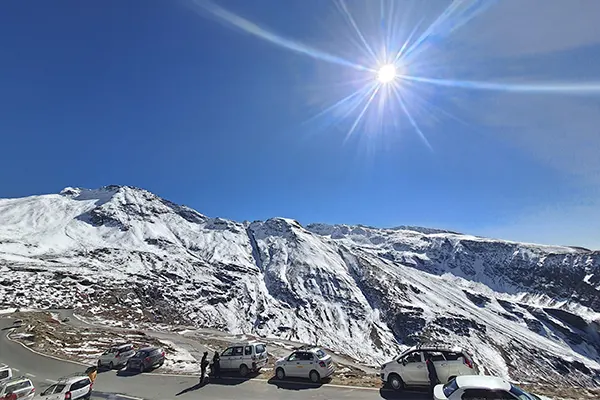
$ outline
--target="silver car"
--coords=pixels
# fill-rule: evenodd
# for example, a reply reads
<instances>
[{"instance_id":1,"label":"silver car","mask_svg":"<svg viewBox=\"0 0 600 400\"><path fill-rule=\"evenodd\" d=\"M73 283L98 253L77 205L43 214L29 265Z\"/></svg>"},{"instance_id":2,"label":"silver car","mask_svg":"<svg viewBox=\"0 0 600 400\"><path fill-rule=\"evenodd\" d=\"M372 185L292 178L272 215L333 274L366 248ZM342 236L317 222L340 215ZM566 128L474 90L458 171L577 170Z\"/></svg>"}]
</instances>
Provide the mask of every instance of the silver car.
<instances>
[{"instance_id":1,"label":"silver car","mask_svg":"<svg viewBox=\"0 0 600 400\"><path fill-rule=\"evenodd\" d=\"M133 344L121 344L123 345L114 346L109 349L104 353L100 357L97 363L99 368L106 367L112 369L115 367L121 367L126 365L128 361L135 353Z\"/></svg>"}]
</instances>

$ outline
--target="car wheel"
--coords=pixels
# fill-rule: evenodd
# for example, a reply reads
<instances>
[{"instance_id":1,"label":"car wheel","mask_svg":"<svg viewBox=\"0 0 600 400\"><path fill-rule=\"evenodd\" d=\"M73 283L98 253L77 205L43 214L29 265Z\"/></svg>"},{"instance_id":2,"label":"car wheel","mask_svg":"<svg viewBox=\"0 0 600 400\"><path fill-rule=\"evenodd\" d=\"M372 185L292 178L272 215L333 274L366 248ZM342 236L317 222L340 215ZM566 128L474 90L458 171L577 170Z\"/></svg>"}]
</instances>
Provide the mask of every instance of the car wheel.
<instances>
[{"instance_id":1,"label":"car wheel","mask_svg":"<svg viewBox=\"0 0 600 400\"><path fill-rule=\"evenodd\" d=\"M239 371L241 376L244 377L248 374L249 370L247 366L244 364L243 363L240 367Z\"/></svg>"},{"instance_id":2,"label":"car wheel","mask_svg":"<svg viewBox=\"0 0 600 400\"><path fill-rule=\"evenodd\" d=\"M102 368L102 362L99 360L97 363L97 367L100 368Z\"/></svg>"},{"instance_id":3,"label":"car wheel","mask_svg":"<svg viewBox=\"0 0 600 400\"><path fill-rule=\"evenodd\" d=\"M396 374L390 374L388 378L388 381L392 389L393 389L397 391L404 389L404 383L400 376Z\"/></svg>"},{"instance_id":4,"label":"car wheel","mask_svg":"<svg viewBox=\"0 0 600 400\"><path fill-rule=\"evenodd\" d=\"M276 371L276 376L278 380L284 380L285 378L285 372L283 368L277 368Z\"/></svg>"},{"instance_id":5,"label":"car wheel","mask_svg":"<svg viewBox=\"0 0 600 400\"><path fill-rule=\"evenodd\" d=\"M114 366L113 362L110 362L108 366L109 370L113 370Z\"/></svg>"},{"instance_id":6,"label":"car wheel","mask_svg":"<svg viewBox=\"0 0 600 400\"><path fill-rule=\"evenodd\" d=\"M165 361L164 359L163 359L159 362L158 367L162 367Z\"/></svg>"},{"instance_id":7,"label":"car wheel","mask_svg":"<svg viewBox=\"0 0 600 400\"><path fill-rule=\"evenodd\" d=\"M309 378L311 382L315 383L319 383L321 382L321 378L319 373L317 371L313 370L312 370L309 375Z\"/></svg>"},{"instance_id":8,"label":"car wheel","mask_svg":"<svg viewBox=\"0 0 600 400\"><path fill-rule=\"evenodd\" d=\"M139 373L143 373L145 369L143 362L141 365L140 363L139 372Z\"/></svg>"}]
</instances>

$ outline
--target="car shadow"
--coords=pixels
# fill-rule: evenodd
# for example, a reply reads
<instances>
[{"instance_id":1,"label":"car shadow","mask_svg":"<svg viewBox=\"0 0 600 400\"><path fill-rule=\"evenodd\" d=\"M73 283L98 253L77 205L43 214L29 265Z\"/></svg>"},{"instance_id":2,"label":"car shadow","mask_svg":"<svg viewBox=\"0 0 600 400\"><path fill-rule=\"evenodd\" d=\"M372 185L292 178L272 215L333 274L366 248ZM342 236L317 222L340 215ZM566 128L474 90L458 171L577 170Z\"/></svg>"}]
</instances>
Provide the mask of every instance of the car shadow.
<instances>
[{"instance_id":1,"label":"car shadow","mask_svg":"<svg viewBox=\"0 0 600 400\"><path fill-rule=\"evenodd\" d=\"M258 377L259 373L250 372L247 376L243 377L239 375L240 374L234 371L232 372L221 372L221 377L216 379L213 375L209 375L207 379L207 384L214 384L226 386L231 386L238 385L254 378Z\"/></svg>"},{"instance_id":2,"label":"car shadow","mask_svg":"<svg viewBox=\"0 0 600 400\"><path fill-rule=\"evenodd\" d=\"M140 372L136 370L129 370L125 368L124 368L117 371L116 376L121 377L130 377L140 375Z\"/></svg>"},{"instance_id":3,"label":"car shadow","mask_svg":"<svg viewBox=\"0 0 600 400\"><path fill-rule=\"evenodd\" d=\"M317 389L330 382L331 380L327 378L323 379L320 383L315 383L298 378L285 378L284 380L280 380L276 377L272 377L272 378L268 380L268 384L276 386L280 389L290 390L294 390L298 391L300 390Z\"/></svg>"},{"instance_id":4,"label":"car shadow","mask_svg":"<svg viewBox=\"0 0 600 400\"><path fill-rule=\"evenodd\" d=\"M428 388L421 389L419 388L412 388L400 391L396 391L392 389L388 388L381 388L379 391L380 395L383 399L390 400L431 400L433 396L432 395Z\"/></svg>"}]
</instances>

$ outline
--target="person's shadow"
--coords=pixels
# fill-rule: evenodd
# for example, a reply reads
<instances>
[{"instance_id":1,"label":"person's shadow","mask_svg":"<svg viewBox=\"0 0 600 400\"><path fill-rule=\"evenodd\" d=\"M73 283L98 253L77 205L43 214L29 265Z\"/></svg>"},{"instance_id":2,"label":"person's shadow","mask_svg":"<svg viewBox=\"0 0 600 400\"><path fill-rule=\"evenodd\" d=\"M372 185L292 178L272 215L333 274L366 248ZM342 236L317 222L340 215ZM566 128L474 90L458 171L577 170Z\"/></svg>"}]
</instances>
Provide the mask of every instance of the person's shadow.
<instances>
[{"instance_id":1,"label":"person's shadow","mask_svg":"<svg viewBox=\"0 0 600 400\"><path fill-rule=\"evenodd\" d=\"M206 385L208 383L207 380L202 381L204 382L199 382L193 386L187 388L176 394L176 396L179 396L189 392L191 392L199 389Z\"/></svg>"}]
</instances>

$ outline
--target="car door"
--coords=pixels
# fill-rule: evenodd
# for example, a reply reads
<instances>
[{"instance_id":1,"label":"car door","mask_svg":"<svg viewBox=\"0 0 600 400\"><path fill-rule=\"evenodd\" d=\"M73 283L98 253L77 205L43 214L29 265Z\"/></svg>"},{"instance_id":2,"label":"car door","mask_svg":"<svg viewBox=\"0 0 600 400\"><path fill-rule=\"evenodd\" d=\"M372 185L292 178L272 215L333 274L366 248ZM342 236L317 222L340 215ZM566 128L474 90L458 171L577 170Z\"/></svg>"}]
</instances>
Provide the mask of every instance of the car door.
<instances>
[{"instance_id":1,"label":"car door","mask_svg":"<svg viewBox=\"0 0 600 400\"><path fill-rule=\"evenodd\" d=\"M299 357L300 358L296 365L298 375L296 376L304 378L308 378L311 370L313 370L315 362L313 353L309 352L300 352Z\"/></svg>"},{"instance_id":2,"label":"car door","mask_svg":"<svg viewBox=\"0 0 600 400\"><path fill-rule=\"evenodd\" d=\"M231 359L233 355L233 347L229 347L221 353L220 360L220 365L221 369L226 370L231 369Z\"/></svg>"},{"instance_id":3,"label":"car door","mask_svg":"<svg viewBox=\"0 0 600 400\"><path fill-rule=\"evenodd\" d=\"M401 376L405 383L411 385L426 385L428 382L428 378L426 366L422 356L422 352L413 352L408 355L404 358L402 372Z\"/></svg>"},{"instance_id":4,"label":"car door","mask_svg":"<svg viewBox=\"0 0 600 400\"><path fill-rule=\"evenodd\" d=\"M296 368L297 362L299 362L300 358L299 354L301 353L299 352L293 352L285 361L285 363L283 367L285 372L286 377L287 376L294 377L298 377L298 372Z\"/></svg>"},{"instance_id":5,"label":"car door","mask_svg":"<svg viewBox=\"0 0 600 400\"><path fill-rule=\"evenodd\" d=\"M231 357L230 358L230 369L234 370L238 370L243 362L244 356L244 347L242 346L237 346L233 347L233 352Z\"/></svg>"},{"instance_id":6,"label":"car door","mask_svg":"<svg viewBox=\"0 0 600 400\"><path fill-rule=\"evenodd\" d=\"M75 399L79 399L83 397L88 394L89 390L90 382L89 378L83 378L71 384L70 393L71 391L71 398L75 400Z\"/></svg>"},{"instance_id":7,"label":"car door","mask_svg":"<svg viewBox=\"0 0 600 400\"><path fill-rule=\"evenodd\" d=\"M432 351L428 352L431 356L438 378L441 383L447 383L450 376L457 376L453 372L452 367L445 357L442 352L437 352Z\"/></svg>"},{"instance_id":8,"label":"car door","mask_svg":"<svg viewBox=\"0 0 600 400\"><path fill-rule=\"evenodd\" d=\"M45 400L63 400L64 396L63 392L65 388L66 384L54 384L49 387L43 392L42 392L40 396Z\"/></svg>"}]
</instances>

